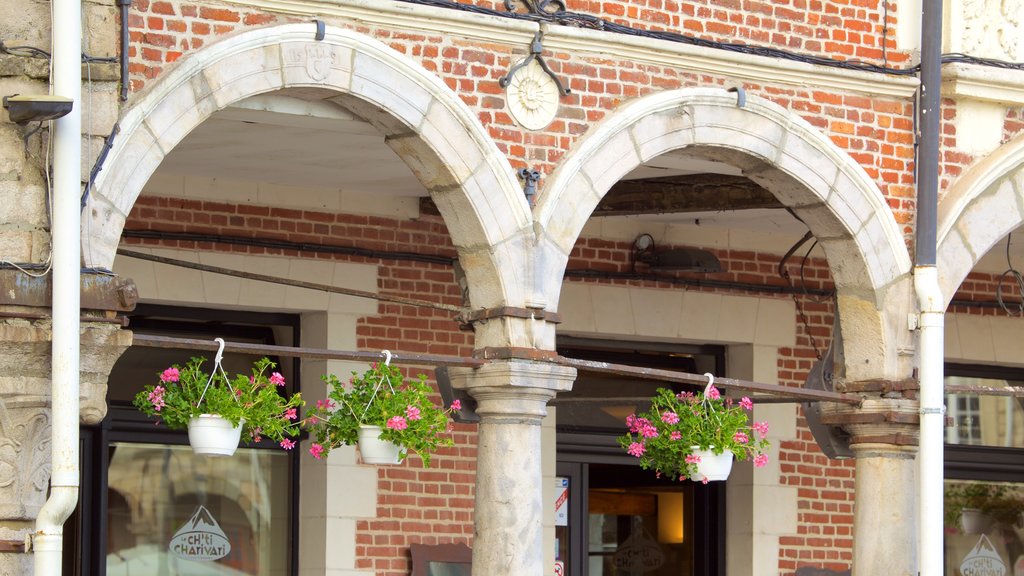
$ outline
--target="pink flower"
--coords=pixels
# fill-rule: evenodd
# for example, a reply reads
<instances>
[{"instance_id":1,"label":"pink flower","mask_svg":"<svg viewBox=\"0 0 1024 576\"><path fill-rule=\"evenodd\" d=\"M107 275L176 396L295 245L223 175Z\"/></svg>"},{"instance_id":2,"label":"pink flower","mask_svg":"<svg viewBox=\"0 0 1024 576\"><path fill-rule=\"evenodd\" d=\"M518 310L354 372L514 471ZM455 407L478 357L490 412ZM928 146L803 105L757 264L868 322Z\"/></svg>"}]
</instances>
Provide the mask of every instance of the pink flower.
<instances>
[{"instance_id":1,"label":"pink flower","mask_svg":"<svg viewBox=\"0 0 1024 576\"><path fill-rule=\"evenodd\" d=\"M283 414L283 419L287 420L291 420L297 418L297 411L294 407L289 409Z\"/></svg>"},{"instance_id":2,"label":"pink flower","mask_svg":"<svg viewBox=\"0 0 1024 576\"><path fill-rule=\"evenodd\" d=\"M635 414L627 417L626 422L629 427L631 433L637 433L646 438L655 437L658 435L657 428L650 423L650 421L644 418L637 418Z\"/></svg>"},{"instance_id":3,"label":"pink flower","mask_svg":"<svg viewBox=\"0 0 1024 576\"><path fill-rule=\"evenodd\" d=\"M261 442L262 439L260 435L262 431L261 428L257 427L250 430L250 434L255 442Z\"/></svg>"},{"instance_id":4,"label":"pink flower","mask_svg":"<svg viewBox=\"0 0 1024 576\"><path fill-rule=\"evenodd\" d=\"M688 454L685 458L685 463L690 464L695 464L701 462L701 456L694 454Z\"/></svg>"},{"instance_id":5,"label":"pink flower","mask_svg":"<svg viewBox=\"0 0 1024 576\"><path fill-rule=\"evenodd\" d=\"M709 483L709 479L705 476L706 477L702 478L701 483L705 485Z\"/></svg>"},{"instance_id":6,"label":"pink flower","mask_svg":"<svg viewBox=\"0 0 1024 576\"><path fill-rule=\"evenodd\" d=\"M753 462L755 467L763 467L767 465L769 459L766 454L760 454L754 457Z\"/></svg>"},{"instance_id":7,"label":"pink flower","mask_svg":"<svg viewBox=\"0 0 1024 576\"><path fill-rule=\"evenodd\" d=\"M237 389L233 391L236 397L241 397L243 393L241 389Z\"/></svg>"},{"instance_id":8,"label":"pink flower","mask_svg":"<svg viewBox=\"0 0 1024 576\"><path fill-rule=\"evenodd\" d=\"M280 442L280 446L284 449L286 450L290 450L295 447L295 442L287 438L285 438Z\"/></svg>"},{"instance_id":9,"label":"pink flower","mask_svg":"<svg viewBox=\"0 0 1024 576\"><path fill-rule=\"evenodd\" d=\"M273 372L270 378L270 383L279 386L285 386L285 378L278 372Z\"/></svg>"},{"instance_id":10,"label":"pink flower","mask_svg":"<svg viewBox=\"0 0 1024 576\"><path fill-rule=\"evenodd\" d=\"M313 442L309 450L310 454L317 460L321 459L324 449L322 445Z\"/></svg>"},{"instance_id":11,"label":"pink flower","mask_svg":"<svg viewBox=\"0 0 1024 576\"><path fill-rule=\"evenodd\" d=\"M752 400L748 397L744 396L741 399L739 403L742 408L749 411L753 409L753 404Z\"/></svg>"},{"instance_id":12,"label":"pink flower","mask_svg":"<svg viewBox=\"0 0 1024 576\"><path fill-rule=\"evenodd\" d=\"M763 440L767 435L769 428L769 424L765 421L760 422L755 422L752 427L759 435Z\"/></svg>"},{"instance_id":13,"label":"pink flower","mask_svg":"<svg viewBox=\"0 0 1024 576\"><path fill-rule=\"evenodd\" d=\"M670 439L673 440L679 440L683 437L679 431L672 431L670 435Z\"/></svg>"},{"instance_id":14,"label":"pink flower","mask_svg":"<svg viewBox=\"0 0 1024 576\"><path fill-rule=\"evenodd\" d=\"M672 425L670 424L675 424L679 422L679 416L675 412L667 411L661 414L661 420L666 423Z\"/></svg>"},{"instance_id":15,"label":"pink flower","mask_svg":"<svg viewBox=\"0 0 1024 576\"><path fill-rule=\"evenodd\" d=\"M675 396L681 401L685 401L691 403L695 401L695 395L691 392L680 392Z\"/></svg>"},{"instance_id":16,"label":"pink flower","mask_svg":"<svg viewBox=\"0 0 1024 576\"><path fill-rule=\"evenodd\" d=\"M706 395L709 399L716 400L721 397L720 391L714 386L710 386L708 390Z\"/></svg>"},{"instance_id":17,"label":"pink flower","mask_svg":"<svg viewBox=\"0 0 1024 576\"><path fill-rule=\"evenodd\" d=\"M451 409L456 411L461 410L461 401L458 399L456 399L452 401L451 405Z\"/></svg>"},{"instance_id":18,"label":"pink flower","mask_svg":"<svg viewBox=\"0 0 1024 576\"><path fill-rule=\"evenodd\" d=\"M409 405L406 409L406 417L410 420L417 420L421 419L421 415L419 407Z\"/></svg>"},{"instance_id":19,"label":"pink flower","mask_svg":"<svg viewBox=\"0 0 1024 576\"><path fill-rule=\"evenodd\" d=\"M747 434L741 431L737 431L733 437L733 441L741 444L745 444L750 440Z\"/></svg>"},{"instance_id":20,"label":"pink flower","mask_svg":"<svg viewBox=\"0 0 1024 576\"><path fill-rule=\"evenodd\" d=\"M387 428L395 430L403 430L407 428L408 424L405 418L401 416L394 416L389 418L386 424Z\"/></svg>"},{"instance_id":21,"label":"pink flower","mask_svg":"<svg viewBox=\"0 0 1024 576\"><path fill-rule=\"evenodd\" d=\"M164 397L165 389L164 387L158 385L154 387L153 391L149 393L148 398L153 405L155 411L159 412L165 405Z\"/></svg>"},{"instance_id":22,"label":"pink flower","mask_svg":"<svg viewBox=\"0 0 1024 576\"><path fill-rule=\"evenodd\" d=\"M180 373L178 368L172 367L164 370L160 377L161 382L167 383L172 382L177 382L180 378Z\"/></svg>"},{"instance_id":23,"label":"pink flower","mask_svg":"<svg viewBox=\"0 0 1024 576\"><path fill-rule=\"evenodd\" d=\"M645 451L645 447L643 443L632 442L626 452L631 455L639 458L643 455Z\"/></svg>"}]
</instances>

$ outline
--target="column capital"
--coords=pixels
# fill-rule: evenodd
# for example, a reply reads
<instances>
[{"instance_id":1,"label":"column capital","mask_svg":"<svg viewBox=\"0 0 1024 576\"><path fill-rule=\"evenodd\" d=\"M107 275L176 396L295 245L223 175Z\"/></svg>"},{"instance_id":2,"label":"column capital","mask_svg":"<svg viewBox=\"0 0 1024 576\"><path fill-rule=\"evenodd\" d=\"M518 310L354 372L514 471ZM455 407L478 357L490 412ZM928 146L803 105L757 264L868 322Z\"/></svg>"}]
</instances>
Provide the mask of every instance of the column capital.
<instances>
[{"instance_id":1,"label":"column capital","mask_svg":"<svg viewBox=\"0 0 1024 576\"><path fill-rule=\"evenodd\" d=\"M857 454L866 450L874 452L893 452L913 456L917 451L920 424L919 401L915 398L899 397L881 397L875 396L865 397L859 406L827 404L822 412L822 424L842 427L850 436L850 446Z\"/></svg>"},{"instance_id":2,"label":"column capital","mask_svg":"<svg viewBox=\"0 0 1024 576\"><path fill-rule=\"evenodd\" d=\"M506 417L528 419L539 423L547 413L546 404L559 392L571 390L576 374L576 369L547 363L516 360L490 362L478 368L450 368L449 373L454 388L467 391L477 402L476 412L483 417Z\"/></svg>"}]
</instances>

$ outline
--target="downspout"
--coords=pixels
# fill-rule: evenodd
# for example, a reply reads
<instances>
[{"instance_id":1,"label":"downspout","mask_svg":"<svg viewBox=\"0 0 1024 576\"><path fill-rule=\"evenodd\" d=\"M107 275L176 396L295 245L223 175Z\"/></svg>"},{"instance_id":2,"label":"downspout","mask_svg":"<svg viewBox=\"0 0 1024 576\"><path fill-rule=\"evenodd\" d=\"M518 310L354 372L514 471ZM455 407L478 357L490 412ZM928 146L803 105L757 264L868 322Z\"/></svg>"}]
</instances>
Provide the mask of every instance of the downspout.
<instances>
[{"instance_id":1,"label":"downspout","mask_svg":"<svg viewBox=\"0 0 1024 576\"><path fill-rule=\"evenodd\" d=\"M920 137L917 160L918 170L917 219L915 250L914 286L920 311L919 324L920 433L919 466L919 559L921 576L940 576L944 573L943 558L944 401L944 308L936 267L937 237L937 209L941 100L942 3L924 0L922 4L921 87L919 118Z\"/></svg>"},{"instance_id":2,"label":"downspout","mask_svg":"<svg viewBox=\"0 0 1024 576\"><path fill-rule=\"evenodd\" d=\"M74 104L71 112L54 122L53 133L54 148L53 213L51 236L53 269L52 296L52 349L51 368L52 394L50 495L37 516L33 540L35 575L50 576L61 574L63 525L77 505L79 484L79 450L80 282L81 258L80 254L81 134L81 71L82 35L81 0L52 0L51 9L53 46L52 69L53 93L71 98Z\"/></svg>"}]
</instances>

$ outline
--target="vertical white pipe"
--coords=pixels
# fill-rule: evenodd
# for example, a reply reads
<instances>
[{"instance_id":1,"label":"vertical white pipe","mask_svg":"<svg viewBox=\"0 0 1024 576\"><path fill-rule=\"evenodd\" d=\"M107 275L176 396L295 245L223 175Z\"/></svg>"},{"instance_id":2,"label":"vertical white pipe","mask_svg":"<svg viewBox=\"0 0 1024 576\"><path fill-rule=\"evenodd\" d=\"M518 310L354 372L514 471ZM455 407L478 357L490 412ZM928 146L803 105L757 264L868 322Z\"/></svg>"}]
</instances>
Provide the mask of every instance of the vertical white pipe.
<instances>
[{"instance_id":1,"label":"vertical white pipe","mask_svg":"<svg viewBox=\"0 0 1024 576\"><path fill-rule=\"evenodd\" d=\"M920 310L919 338L920 418L919 479L920 508L919 513L920 576L941 576L944 572L943 530L944 424L944 309L935 266L917 266L914 270L914 284Z\"/></svg>"},{"instance_id":2,"label":"vertical white pipe","mask_svg":"<svg viewBox=\"0 0 1024 576\"><path fill-rule=\"evenodd\" d=\"M53 43L52 72L53 94L73 99L72 111L54 122L53 136L54 150L52 240L52 352L51 367L52 389L51 447L52 463L50 496L38 514L33 542L36 575L61 575L63 524L77 505L79 481L79 444L80 266L81 122L81 0L52 0L52 33Z\"/></svg>"}]
</instances>

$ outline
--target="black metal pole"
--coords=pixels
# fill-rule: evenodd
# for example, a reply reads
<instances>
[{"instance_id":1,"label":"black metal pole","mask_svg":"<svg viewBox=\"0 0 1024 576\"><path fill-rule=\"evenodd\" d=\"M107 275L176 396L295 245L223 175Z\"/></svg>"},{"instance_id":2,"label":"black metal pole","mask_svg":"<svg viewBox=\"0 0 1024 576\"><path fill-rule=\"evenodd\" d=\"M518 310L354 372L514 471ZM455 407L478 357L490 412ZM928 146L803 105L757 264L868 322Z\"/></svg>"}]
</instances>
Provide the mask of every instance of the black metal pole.
<instances>
[{"instance_id":1,"label":"black metal pole","mask_svg":"<svg viewBox=\"0 0 1024 576\"><path fill-rule=\"evenodd\" d=\"M128 59L129 37L129 27L128 18L131 5L131 0L117 0L117 4L120 9L121 23L120 62L120 78L121 82L120 97L121 102L127 101L129 88L129 66Z\"/></svg>"},{"instance_id":2,"label":"black metal pole","mask_svg":"<svg viewBox=\"0 0 1024 576\"><path fill-rule=\"evenodd\" d=\"M918 121L919 139L917 159L918 185L916 215L915 262L917 266L932 266L936 264L937 222L937 209L941 107L941 53L942 31L942 4L925 0L922 10L921 89Z\"/></svg>"}]
</instances>

